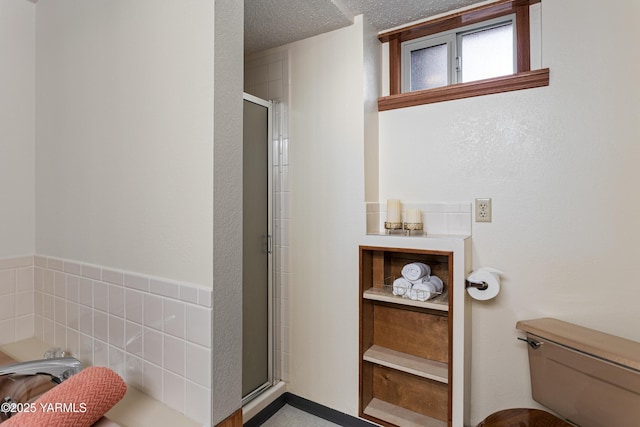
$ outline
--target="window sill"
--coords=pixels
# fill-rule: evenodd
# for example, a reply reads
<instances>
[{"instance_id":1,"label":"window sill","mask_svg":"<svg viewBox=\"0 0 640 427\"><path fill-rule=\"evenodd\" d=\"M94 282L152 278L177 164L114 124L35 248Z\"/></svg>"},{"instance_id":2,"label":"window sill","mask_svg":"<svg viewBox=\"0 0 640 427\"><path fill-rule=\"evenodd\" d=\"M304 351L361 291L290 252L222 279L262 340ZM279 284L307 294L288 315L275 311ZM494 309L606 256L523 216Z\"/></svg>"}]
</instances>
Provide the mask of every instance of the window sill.
<instances>
[{"instance_id":1,"label":"window sill","mask_svg":"<svg viewBox=\"0 0 640 427\"><path fill-rule=\"evenodd\" d=\"M382 111L465 98L545 86L549 86L549 68L541 69L523 72L511 75L465 83L454 84L449 86L382 97L378 99L378 111Z\"/></svg>"}]
</instances>

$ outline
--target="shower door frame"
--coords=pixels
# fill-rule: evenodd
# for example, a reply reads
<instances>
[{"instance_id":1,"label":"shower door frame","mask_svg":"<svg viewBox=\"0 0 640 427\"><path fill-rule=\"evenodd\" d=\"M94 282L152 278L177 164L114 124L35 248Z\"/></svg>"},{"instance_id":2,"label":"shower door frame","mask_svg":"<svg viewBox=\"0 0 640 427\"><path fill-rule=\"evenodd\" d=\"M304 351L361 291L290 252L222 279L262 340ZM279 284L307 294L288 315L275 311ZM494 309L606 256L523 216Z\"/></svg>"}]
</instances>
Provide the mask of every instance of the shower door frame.
<instances>
[{"instance_id":1,"label":"shower door frame","mask_svg":"<svg viewBox=\"0 0 640 427\"><path fill-rule=\"evenodd\" d=\"M267 255L268 265L267 269L268 303L268 359L267 364L268 370L267 381L246 395L242 397L242 405L246 404L274 385L276 381L275 376L275 347L274 343L275 337L275 320L274 275L274 259L273 224L274 220L273 211L273 145L273 102L265 100L250 94L243 92L243 106L245 101L262 106L267 108L267 144L268 180L267 184L268 216L267 220L268 224L267 229Z\"/></svg>"}]
</instances>

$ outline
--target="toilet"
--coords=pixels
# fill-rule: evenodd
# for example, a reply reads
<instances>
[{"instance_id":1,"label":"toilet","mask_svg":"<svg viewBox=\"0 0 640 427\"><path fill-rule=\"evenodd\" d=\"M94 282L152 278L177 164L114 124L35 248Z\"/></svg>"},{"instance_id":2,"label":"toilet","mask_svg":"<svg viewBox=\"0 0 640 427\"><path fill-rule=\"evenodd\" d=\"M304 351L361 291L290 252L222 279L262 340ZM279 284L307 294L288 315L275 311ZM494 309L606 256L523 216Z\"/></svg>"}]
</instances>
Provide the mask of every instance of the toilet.
<instances>
[{"instance_id":1,"label":"toilet","mask_svg":"<svg viewBox=\"0 0 640 427\"><path fill-rule=\"evenodd\" d=\"M501 410L491 415L481 422L477 427L561 427L570 426L591 427L640 427L640 343L555 319L551 317L517 322L516 328L526 333L526 338L518 338L526 342L528 349L532 394L533 399L552 411L557 415L542 410L522 408Z\"/></svg>"}]
</instances>

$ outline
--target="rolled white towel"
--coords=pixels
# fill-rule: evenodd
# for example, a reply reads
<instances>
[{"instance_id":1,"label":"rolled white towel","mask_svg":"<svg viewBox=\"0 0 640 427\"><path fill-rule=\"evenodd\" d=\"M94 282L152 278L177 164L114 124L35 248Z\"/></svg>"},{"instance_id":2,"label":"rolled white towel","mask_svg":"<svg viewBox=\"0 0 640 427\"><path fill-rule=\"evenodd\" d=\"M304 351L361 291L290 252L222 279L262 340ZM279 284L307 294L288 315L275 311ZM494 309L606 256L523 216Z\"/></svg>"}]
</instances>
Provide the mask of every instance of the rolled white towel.
<instances>
[{"instance_id":1,"label":"rolled white towel","mask_svg":"<svg viewBox=\"0 0 640 427\"><path fill-rule=\"evenodd\" d=\"M408 293L412 287L412 283L401 276L400 278L394 280L393 287L393 295L408 297Z\"/></svg>"},{"instance_id":2,"label":"rolled white towel","mask_svg":"<svg viewBox=\"0 0 640 427\"><path fill-rule=\"evenodd\" d=\"M432 282L426 282L418 284L414 284L409 291L409 298L413 300L426 301L435 296L436 291L435 286Z\"/></svg>"},{"instance_id":3,"label":"rolled white towel","mask_svg":"<svg viewBox=\"0 0 640 427\"><path fill-rule=\"evenodd\" d=\"M442 292L443 290L443 282L438 276L432 275L429 279L430 281L434 286L435 291L438 292Z\"/></svg>"},{"instance_id":4,"label":"rolled white towel","mask_svg":"<svg viewBox=\"0 0 640 427\"><path fill-rule=\"evenodd\" d=\"M430 267L427 264L418 262L414 262L405 265L402 269L402 276L406 279L413 282L418 280L424 277L428 277L430 275L431 271Z\"/></svg>"},{"instance_id":5,"label":"rolled white towel","mask_svg":"<svg viewBox=\"0 0 640 427\"><path fill-rule=\"evenodd\" d=\"M430 282L430 276L425 276L415 280L409 280L409 282L413 285L421 284Z\"/></svg>"}]
</instances>

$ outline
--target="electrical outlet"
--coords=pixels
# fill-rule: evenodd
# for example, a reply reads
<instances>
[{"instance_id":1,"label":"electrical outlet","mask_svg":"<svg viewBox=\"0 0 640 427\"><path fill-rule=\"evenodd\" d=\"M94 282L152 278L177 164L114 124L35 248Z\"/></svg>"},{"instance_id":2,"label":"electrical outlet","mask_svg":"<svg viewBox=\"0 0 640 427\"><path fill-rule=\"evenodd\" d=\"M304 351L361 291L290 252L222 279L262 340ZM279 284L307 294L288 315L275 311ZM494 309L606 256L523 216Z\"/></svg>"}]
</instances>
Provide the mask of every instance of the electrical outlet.
<instances>
[{"instance_id":1,"label":"electrical outlet","mask_svg":"<svg viewBox=\"0 0 640 427\"><path fill-rule=\"evenodd\" d=\"M491 198L475 198L475 222L492 222L492 209Z\"/></svg>"}]
</instances>

